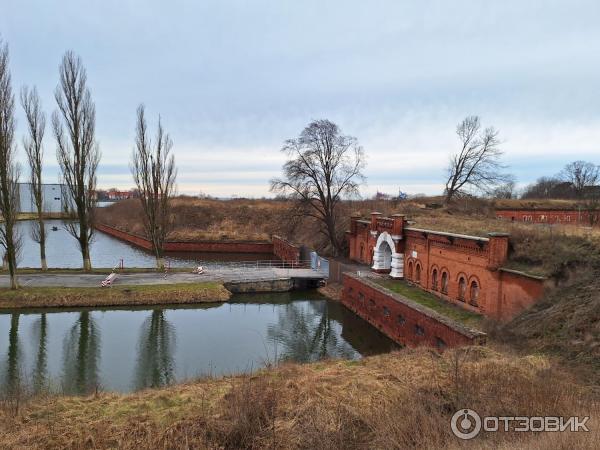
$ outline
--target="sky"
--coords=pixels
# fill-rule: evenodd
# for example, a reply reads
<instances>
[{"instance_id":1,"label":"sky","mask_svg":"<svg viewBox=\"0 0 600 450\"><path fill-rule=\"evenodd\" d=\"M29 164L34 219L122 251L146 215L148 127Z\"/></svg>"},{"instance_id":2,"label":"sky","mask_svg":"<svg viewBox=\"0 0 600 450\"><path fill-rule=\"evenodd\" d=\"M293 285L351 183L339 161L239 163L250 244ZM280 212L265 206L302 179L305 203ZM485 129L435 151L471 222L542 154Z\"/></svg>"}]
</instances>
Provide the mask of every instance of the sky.
<instances>
[{"instance_id":1,"label":"sky","mask_svg":"<svg viewBox=\"0 0 600 450\"><path fill-rule=\"evenodd\" d=\"M9 44L13 88L17 94L22 85L37 86L48 117L57 108L53 95L58 79L58 65L66 49L82 57L96 109L96 132L102 155L98 178L99 187L132 188L129 163L134 141L135 110L143 102L153 130L159 116L174 142L179 193L254 197L269 196L269 179L280 175L285 156L280 150L285 139L296 137L311 120L327 118L337 123L345 134L355 136L367 154L365 197L378 191L441 194L449 155L459 149L455 126L467 115L480 115L483 125L499 129L505 162L521 187L541 176L555 174L568 162L581 158L600 165L600 4L597 0L494 1L310 0L195 1L63 0L58 1L0 0L0 36ZM48 126L45 140L46 182L58 182L55 141ZM18 136L25 134L23 110L17 107Z\"/></svg>"}]
</instances>

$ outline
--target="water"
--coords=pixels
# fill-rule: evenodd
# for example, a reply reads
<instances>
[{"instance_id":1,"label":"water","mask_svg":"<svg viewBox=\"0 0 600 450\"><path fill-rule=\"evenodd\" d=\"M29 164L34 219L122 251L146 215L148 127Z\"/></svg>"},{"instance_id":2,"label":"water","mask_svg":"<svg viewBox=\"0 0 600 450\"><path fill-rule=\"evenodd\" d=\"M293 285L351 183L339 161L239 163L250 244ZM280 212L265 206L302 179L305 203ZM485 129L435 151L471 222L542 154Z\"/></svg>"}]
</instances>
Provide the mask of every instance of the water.
<instances>
[{"instance_id":1,"label":"water","mask_svg":"<svg viewBox=\"0 0 600 450\"><path fill-rule=\"evenodd\" d=\"M155 267L155 258L151 253L133 246L101 232L96 232L91 247L92 266L104 268L114 267L123 259L124 267ZM47 220L47 234L46 251L48 268L82 268L82 259L78 243L66 230L63 222L59 220ZM222 260L229 261L236 260L251 261L269 259L274 257L263 254L240 254L212 253L170 252L166 258L172 267L196 267L200 261L209 261ZM40 268L39 252L39 244L31 238L32 221L20 221L17 226L23 241L20 259L18 263L19 267ZM57 230L53 231L54 226Z\"/></svg>"},{"instance_id":2,"label":"water","mask_svg":"<svg viewBox=\"0 0 600 450\"><path fill-rule=\"evenodd\" d=\"M0 314L0 382L4 391L22 385L68 393L82 394L96 389L125 392L165 385L203 375L218 375L250 372L270 363L283 360L306 362L329 358L357 359L365 355L387 352L396 347L394 343L369 324L338 303L327 300L312 292L236 296L230 303L184 307L171 307L128 309L53 311L30 312L16 311Z\"/></svg>"}]
</instances>

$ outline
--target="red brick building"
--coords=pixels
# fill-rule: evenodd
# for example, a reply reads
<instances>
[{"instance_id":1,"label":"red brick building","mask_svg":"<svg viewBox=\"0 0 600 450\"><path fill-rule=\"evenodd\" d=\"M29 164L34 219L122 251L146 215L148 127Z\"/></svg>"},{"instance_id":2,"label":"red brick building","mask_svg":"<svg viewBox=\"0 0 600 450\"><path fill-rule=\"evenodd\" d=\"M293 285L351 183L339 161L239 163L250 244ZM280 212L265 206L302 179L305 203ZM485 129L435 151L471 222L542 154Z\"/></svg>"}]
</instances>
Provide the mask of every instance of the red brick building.
<instances>
[{"instance_id":1,"label":"red brick building","mask_svg":"<svg viewBox=\"0 0 600 450\"><path fill-rule=\"evenodd\" d=\"M407 227L404 215L384 217L379 213L372 213L369 221L353 216L348 234L351 260L371 265L373 271L387 273L393 278L405 279L447 301L458 305L463 308L499 319L507 319L533 304L542 295L544 286L543 279L504 268L508 255L508 233L489 233L487 237L471 236Z\"/></svg>"},{"instance_id":2,"label":"red brick building","mask_svg":"<svg viewBox=\"0 0 600 450\"><path fill-rule=\"evenodd\" d=\"M539 209L535 208L527 209L504 209L496 208L496 216L498 219L507 220L514 222L556 224L578 225L589 226L600 224L600 211L576 210L552 209Z\"/></svg>"}]
</instances>

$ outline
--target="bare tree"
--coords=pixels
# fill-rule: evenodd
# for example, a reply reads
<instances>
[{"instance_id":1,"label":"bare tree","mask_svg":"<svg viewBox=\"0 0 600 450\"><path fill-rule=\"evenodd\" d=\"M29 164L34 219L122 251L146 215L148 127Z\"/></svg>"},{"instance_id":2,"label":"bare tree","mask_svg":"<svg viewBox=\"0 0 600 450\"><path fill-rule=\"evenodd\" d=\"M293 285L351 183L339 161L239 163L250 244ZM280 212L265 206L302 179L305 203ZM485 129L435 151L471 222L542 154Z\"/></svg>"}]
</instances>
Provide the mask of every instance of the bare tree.
<instances>
[{"instance_id":1,"label":"bare tree","mask_svg":"<svg viewBox=\"0 0 600 450\"><path fill-rule=\"evenodd\" d=\"M43 145L42 145L45 129L46 119L41 107L41 104L37 90L35 87L31 90L24 86L21 91L21 103L26 115L28 128L28 136L23 138L23 143L27 156L30 169L30 174L31 196L37 212L37 219L32 228L31 236L33 240L39 243L41 266L42 270L47 270L46 251L45 247L46 243L46 233L43 214L44 212L44 204L42 178L43 154Z\"/></svg>"},{"instance_id":2,"label":"bare tree","mask_svg":"<svg viewBox=\"0 0 600 450\"><path fill-rule=\"evenodd\" d=\"M170 207L171 199L175 193L175 184L177 172L174 156L171 151L173 145L169 135L165 133L159 117L156 139L153 147L148 133L144 106L140 105L137 110L136 133L136 140L130 168L137 188L144 215L144 225L147 237L152 243L158 269L164 268L164 243L172 225L170 218Z\"/></svg>"},{"instance_id":3,"label":"bare tree","mask_svg":"<svg viewBox=\"0 0 600 450\"><path fill-rule=\"evenodd\" d=\"M456 131L462 145L460 152L452 155L448 168L448 176L445 188L445 202L449 203L455 196L464 193L465 188L470 188L490 194L497 186L512 180L511 176L501 172L506 167L501 164L500 159L503 153L499 147L498 131L491 127L481 130L480 120L478 116L469 116L458 125Z\"/></svg>"},{"instance_id":4,"label":"bare tree","mask_svg":"<svg viewBox=\"0 0 600 450\"><path fill-rule=\"evenodd\" d=\"M16 273L17 267L17 257L19 244L18 233L16 229L16 223L18 211L18 189L19 167L15 159L16 153L16 146L14 142L15 127L14 108L14 97L11 84L11 77L9 69L9 56L8 45L0 40L0 211L3 221L3 225L0 229L0 244L5 250L4 260L7 264L10 276L11 290L19 287Z\"/></svg>"},{"instance_id":5,"label":"bare tree","mask_svg":"<svg viewBox=\"0 0 600 450\"><path fill-rule=\"evenodd\" d=\"M357 196L360 184L365 178L362 172L365 166L364 152L355 137L344 135L336 124L328 120L317 120L312 122L303 130L298 138L287 140L281 150L288 155L289 159L283 166L283 177L271 180L271 191L295 198L303 208L304 213L320 222L321 226L320 232L326 236L335 255L342 251L342 242L338 235L337 222L338 206L344 197Z\"/></svg>"},{"instance_id":6,"label":"bare tree","mask_svg":"<svg viewBox=\"0 0 600 450\"><path fill-rule=\"evenodd\" d=\"M55 91L55 98L59 109L53 113L52 120L53 131L57 142L57 156L64 184L63 205L65 212L76 217L78 222L68 221L66 229L78 241L82 255L84 270L91 271L90 244L93 236L94 210L96 203L96 173L100 158L100 152L95 137L95 107L89 90L86 85L87 75L80 58L70 51L64 54L59 70L60 81Z\"/></svg>"},{"instance_id":7,"label":"bare tree","mask_svg":"<svg viewBox=\"0 0 600 450\"><path fill-rule=\"evenodd\" d=\"M579 160L570 163L566 165L559 175L561 179L571 184L577 198L581 199L585 196L587 188L594 187L600 179L600 167L589 162Z\"/></svg>"},{"instance_id":8,"label":"bare tree","mask_svg":"<svg viewBox=\"0 0 600 450\"><path fill-rule=\"evenodd\" d=\"M571 184L563 181L555 177L540 177L533 183L527 186L522 194L522 198L527 199L558 198L573 198L574 194L573 189Z\"/></svg>"},{"instance_id":9,"label":"bare tree","mask_svg":"<svg viewBox=\"0 0 600 450\"><path fill-rule=\"evenodd\" d=\"M497 186L492 192L492 198L499 199L510 199L517 198L517 190L515 181L512 180Z\"/></svg>"}]
</instances>

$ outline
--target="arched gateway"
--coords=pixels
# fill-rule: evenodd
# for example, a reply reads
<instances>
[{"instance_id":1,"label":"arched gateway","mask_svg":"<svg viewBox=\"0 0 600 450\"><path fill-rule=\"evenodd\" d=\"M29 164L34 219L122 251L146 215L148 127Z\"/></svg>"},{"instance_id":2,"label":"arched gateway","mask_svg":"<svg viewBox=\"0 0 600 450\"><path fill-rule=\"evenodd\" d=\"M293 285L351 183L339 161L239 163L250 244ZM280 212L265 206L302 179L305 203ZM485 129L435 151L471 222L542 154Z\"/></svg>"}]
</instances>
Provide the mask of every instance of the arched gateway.
<instances>
[{"instance_id":1,"label":"arched gateway","mask_svg":"<svg viewBox=\"0 0 600 450\"><path fill-rule=\"evenodd\" d=\"M396 245L390 234L386 232L382 232L378 237L376 244L374 248L373 261L372 269L379 272L388 272L392 278L403 278L403 267L404 263L403 258L403 253L396 253Z\"/></svg>"}]
</instances>

